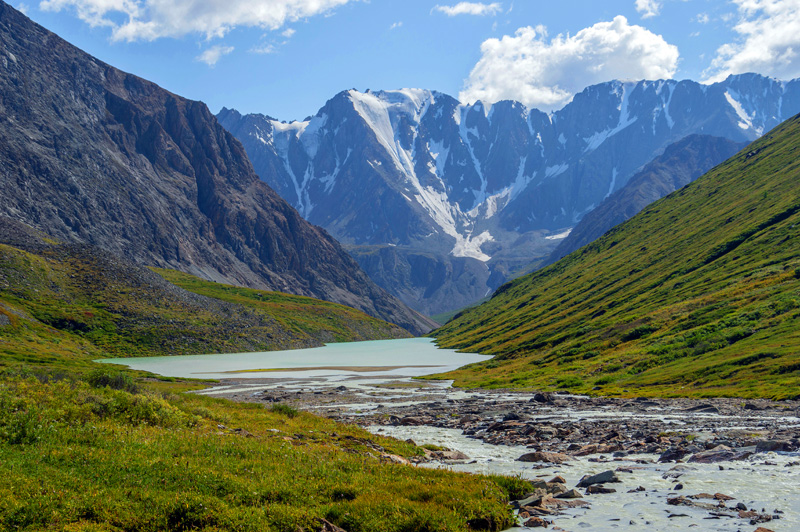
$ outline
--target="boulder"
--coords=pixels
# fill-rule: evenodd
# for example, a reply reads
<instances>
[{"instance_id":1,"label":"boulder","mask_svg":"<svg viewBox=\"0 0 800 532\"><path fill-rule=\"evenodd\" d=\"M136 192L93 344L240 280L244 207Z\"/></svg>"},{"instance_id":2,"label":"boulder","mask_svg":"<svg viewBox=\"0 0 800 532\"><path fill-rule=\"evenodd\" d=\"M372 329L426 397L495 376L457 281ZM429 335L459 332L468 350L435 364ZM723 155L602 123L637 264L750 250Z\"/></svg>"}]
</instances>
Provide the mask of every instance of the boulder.
<instances>
[{"instance_id":1,"label":"boulder","mask_svg":"<svg viewBox=\"0 0 800 532\"><path fill-rule=\"evenodd\" d=\"M756 452L791 452L793 449L792 442L785 440L760 440L756 442Z\"/></svg>"},{"instance_id":2,"label":"boulder","mask_svg":"<svg viewBox=\"0 0 800 532\"><path fill-rule=\"evenodd\" d=\"M551 395L548 393L536 393L531 400L532 402L543 403L543 404L552 403L553 400Z\"/></svg>"},{"instance_id":3,"label":"boulder","mask_svg":"<svg viewBox=\"0 0 800 532\"><path fill-rule=\"evenodd\" d=\"M669 449L660 455L658 462L662 463L667 462L672 462L677 461L683 459L686 455L690 454L688 450L684 449L676 448L672 448L674 449Z\"/></svg>"},{"instance_id":4,"label":"boulder","mask_svg":"<svg viewBox=\"0 0 800 532\"><path fill-rule=\"evenodd\" d=\"M610 470L594 475L582 477L576 487L586 487L597 484L614 483L619 483L620 481L616 474L613 470Z\"/></svg>"},{"instance_id":5,"label":"boulder","mask_svg":"<svg viewBox=\"0 0 800 532\"><path fill-rule=\"evenodd\" d=\"M520 508L528 506L536 506L540 505L543 498L548 495L546 489L538 488L535 491L529 494L524 498L520 500L511 502L512 507L516 508Z\"/></svg>"},{"instance_id":6,"label":"boulder","mask_svg":"<svg viewBox=\"0 0 800 532\"><path fill-rule=\"evenodd\" d=\"M431 456L437 459L450 461L467 460L469 459L469 456L459 451L453 450L444 450L442 451L435 451L431 453Z\"/></svg>"},{"instance_id":7,"label":"boulder","mask_svg":"<svg viewBox=\"0 0 800 532\"><path fill-rule=\"evenodd\" d=\"M532 517L526 521L525 520L524 526L530 528L547 528L550 522L542 518L538 517Z\"/></svg>"},{"instance_id":8,"label":"boulder","mask_svg":"<svg viewBox=\"0 0 800 532\"><path fill-rule=\"evenodd\" d=\"M389 454L382 454L379 459L383 462L398 464L405 465L411 464L408 460L403 457L397 455Z\"/></svg>"},{"instance_id":9,"label":"boulder","mask_svg":"<svg viewBox=\"0 0 800 532\"><path fill-rule=\"evenodd\" d=\"M557 464L561 464L570 460L571 459L568 455L561 453L537 451L531 453L527 453L519 457L516 461L527 462L539 462Z\"/></svg>"},{"instance_id":10,"label":"boulder","mask_svg":"<svg viewBox=\"0 0 800 532\"><path fill-rule=\"evenodd\" d=\"M696 453L689 458L688 462L708 464L726 461L734 461L743 460L754 454L747 451L737 451L723 445L720 445L710 450Z\"/></svg>"},{"instance_id":11,"label":"boulder","mask_svg":"<svg viewBox=\"0 0 800 532\"><path fill-rule=\"evenodd\" d=\"M606 488L602 486L598 485L590 485L586 490L586 494L605 494L616 493L616 490L612 488Z\"/></svg>"}]
</instances>

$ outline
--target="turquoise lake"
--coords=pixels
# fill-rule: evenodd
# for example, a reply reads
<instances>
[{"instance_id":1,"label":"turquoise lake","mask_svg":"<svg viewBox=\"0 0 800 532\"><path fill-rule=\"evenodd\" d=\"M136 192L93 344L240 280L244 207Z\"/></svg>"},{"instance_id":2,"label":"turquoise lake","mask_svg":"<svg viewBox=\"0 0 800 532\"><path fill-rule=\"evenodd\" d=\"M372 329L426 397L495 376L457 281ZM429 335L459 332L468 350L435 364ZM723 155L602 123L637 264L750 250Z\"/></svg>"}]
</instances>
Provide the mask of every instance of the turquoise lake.
<instances>
[{"instance_id":1,"label":"turquoise lake","mask_svg":"<svg viewBox=\"0 0 800 532\"><path fill-rule=\"evenodd\" d=\"M317 348L263 352L162 357L104 359L98 362L126 365L132 369L147 371L168 377L223 379L227 378L244 379L250 378L271 379L321 378L325 380L336 380L357 377L414 377L454 370L462 366L491 358L483 355L459 353L454 350L437 348L432 339L426 338L405 339L327 344Z\"/></svg>"}]
</instances>

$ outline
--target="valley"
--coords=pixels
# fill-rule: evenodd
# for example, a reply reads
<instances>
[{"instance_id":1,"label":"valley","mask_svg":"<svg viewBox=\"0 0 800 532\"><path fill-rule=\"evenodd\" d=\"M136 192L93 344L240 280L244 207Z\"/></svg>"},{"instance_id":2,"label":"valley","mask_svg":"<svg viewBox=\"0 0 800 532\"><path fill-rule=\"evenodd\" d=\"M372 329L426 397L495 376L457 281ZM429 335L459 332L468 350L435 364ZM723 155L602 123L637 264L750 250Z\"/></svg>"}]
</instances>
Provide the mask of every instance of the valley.
<instances>
[{"instance_id":1,"label":"valley","mask_svg":"<svg viewBox=\"0 0 800 532\"><path fill-rule=\"evenodd\" d=\"M800 68L758 73L722 70L718 54L701 81L676 79L695 60L642 26L666 11L690 8L689 2L626 6L641 19L630 24L624 16L549 38L543 25L500 37L503 19L514 20L531 7L470 2L424 8L421 16L380 21L384 36L363 37L378 26L358 19L360 10L397 9L397 3L357 2L155 2L0 2L0 529L27 531L495 532L533 528L790 532L800 526L797 474L800 469L800 161ZM342 90L355 75L335 76L353 65L370 75L402 60L361 63L359 54L380 53L423 19L454 28L465 16L486 25L479 58L457 97L429 89ZM289 82L298 101L328 90L333 77L340 83L315 115L288 123L254 111L284 108L260 92ZM519 100L469 98L499 74L516 76ZM315 25L351 21L358 46L330 60L346 39ZM44 27L80 34L81 48L103 34L108 41L93 56ZM738 32L749 26L695 13L689 24ZM579 50L579 61L538 69L531 55L559 63L566 47ZM242 88L253 95L245 113L233 109ZM200 98L231 98L215 115ZM314 52L307 62L284 61L300 47ZM419 39L427 56L448 45ZM492 56L528 38L524 51ZM112 64L162 80L158 85ZM477 25L450 38L480 34ZM318 76L303 87L300 74Z\"/></svg>"}]
</instances>

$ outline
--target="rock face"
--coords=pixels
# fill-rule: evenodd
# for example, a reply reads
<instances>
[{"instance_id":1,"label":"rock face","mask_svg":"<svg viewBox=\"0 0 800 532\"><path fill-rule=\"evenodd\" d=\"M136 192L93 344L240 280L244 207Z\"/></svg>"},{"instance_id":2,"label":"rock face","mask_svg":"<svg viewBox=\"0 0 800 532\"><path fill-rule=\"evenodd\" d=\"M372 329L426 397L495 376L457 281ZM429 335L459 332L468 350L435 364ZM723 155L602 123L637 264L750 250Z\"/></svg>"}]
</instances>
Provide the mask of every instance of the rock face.
<instances>
[{"instance_id":1,"label":"rock face","mask_svg":"<svg viewBox=\"0 0 800 532\"><path fill-rule=\"evenodd\" d=\"M204 104L176 96L147 81L100 62L41 27L0 1L0 188L0 213L36 228L59 240L92 244L138 263L177 269L217 281L306 295L349 305L418 333L430 330L431 324L372 283L340 245L322 229L310 225L256 175L240 143L220 126Z\"/></svg>"},{"instance_id":2,"label":"rock face","mask_svg":"<svg viewBox=\"0 0 800 532\"><path fill-rule=\"evenodd\" d=\"M545 264L550 264L598 238L613 227L634 216L649 204L690 183L715 166L723 162L745 147L747 143L735 142L725 138L702 135L690 135L666 148L663 154L655 158L631 178L626 185L609 196L583 218L553 252Z\"/></svg>"},{"instance_id":3,"label":"rock face","mask_svg":"<svg viewBox=\"0 0 800 532\"><path fill-rule=\"evenodd\" d=\"M223 109L218 116L220 122L243 142L258 174L299 210L304 217L332 232L380 284L414 307L435 313L453 309L487 295L503 282L550 253L564 233L613 192L623 187L638 170L670 145L691 134L715 135L739 142L750 141L800 110L800 81L781 82L755 75L738 75L708 87L691 81L610 82L586 88L563 109L549 115L514 102L466 105L445 94L417 89L371 92L345 91L333 97L315 116L301 122L283 123L266 116ZM424 267L447 275L408 280L408 270L418 268L421 255L427 258ZM375 247L392 250L385 257Z\"/></svg>"}]
</instances>

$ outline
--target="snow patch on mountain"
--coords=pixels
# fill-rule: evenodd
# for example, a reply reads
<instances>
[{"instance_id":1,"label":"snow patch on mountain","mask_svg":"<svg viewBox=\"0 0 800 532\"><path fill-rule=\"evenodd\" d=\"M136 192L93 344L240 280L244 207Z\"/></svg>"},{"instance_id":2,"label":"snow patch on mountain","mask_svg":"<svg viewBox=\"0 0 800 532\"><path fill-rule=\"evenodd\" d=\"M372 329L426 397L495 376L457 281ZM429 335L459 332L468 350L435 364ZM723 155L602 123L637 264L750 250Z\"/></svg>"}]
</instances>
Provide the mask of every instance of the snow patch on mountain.
<instances>
[{"instance_id":1,"label":"snow patch on mountain","mask_svg":"<svg viewBox=\"0 0 800 532\"><path fill-rule=\"evenodd\" d=\"M449 154L450 148L444 146L445 142L443 138L440 142L432 141L432 140L428 142L428 151L435 163L435 172L438 177L442 177L444 175L444 171Z\"/></svg>"},{"instance_id":2,"label":"snow patch on mountain","mask_svg":"<svg viewBox=\"0 0 800 532\"><path fill-rule=\"evenodd\" d=\"M545 170L545 177L549 178L557 176L563 173L568 170L570 164L564 163L560 163L562 164L547 167Z\"/></svg>"},{"instance_id":3,"label":"snow patch on mountain","mask_svg":"<svg viewBox=\"0 0 800 532\"><path fill-rule=\"evenodd\" d=\"M545 240L559 240L567 238L571 233L573 228L570 228L565 231L554 235L547 236L546 235Z\"/></svg>"},{"instance_id":4,"label":"snow patch on mountain","mask_svg":"<svg viewBox=\"0 0 800 532\"><path fill-rule=\"evenodd\" d=\"M481 246L486 243L494 240L494 238L488 231L484 231L479 235L474 237L469 234L465 236L458 235L455 247L450 253L456 257L470 257L485 262L489 261L491 257L481 251Z\"/></svg>"},{"instance_id":5,"label":"snow patch on mountain","mask_svg":"<svg viewBox=\"0 0 800 532\"><path fill-rule=\"evenodd\" d=\"M620 98L620 102L617 108L619 112L619 117L618 122L615 127L606 129L598 132L588 137L584 137L584 141L586 145L584 152L594 151L608 139L637 121L637 117L629 117L629 98L632 91L636 84L630 83L613 82L611 88L611 93Z\"/></svg>"},{"instance_id":6,"label":"snow patch on mountain","mask_svg":"<svg viewBox=\"0 0 800 532\"><path fill-rule=\"evenodd\" d=\"M616 183L618 172L617 167L614 167L612 171L612 177L608 191L604 199L610 196L614 191L615 185L616 187Z\"/></svg>"},{"instance_id":7,"label":"snow patch on mountain","mask_svg":"<svg viewBox=\"0 0 800 532\"><path fill-rule=\"evenodd\" d=\"M734 90L730 89L725 92L725 97L728 102L736 113L740 120L738 124L740 128L747 130L748 129L754 130L759 136L763 134L763 127L754 127L753 120L755 117L755 111L750 115L746 112L742 104L736 99L739 95Z\"/></svg>"}]
</instances>

